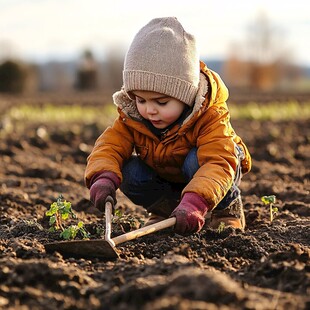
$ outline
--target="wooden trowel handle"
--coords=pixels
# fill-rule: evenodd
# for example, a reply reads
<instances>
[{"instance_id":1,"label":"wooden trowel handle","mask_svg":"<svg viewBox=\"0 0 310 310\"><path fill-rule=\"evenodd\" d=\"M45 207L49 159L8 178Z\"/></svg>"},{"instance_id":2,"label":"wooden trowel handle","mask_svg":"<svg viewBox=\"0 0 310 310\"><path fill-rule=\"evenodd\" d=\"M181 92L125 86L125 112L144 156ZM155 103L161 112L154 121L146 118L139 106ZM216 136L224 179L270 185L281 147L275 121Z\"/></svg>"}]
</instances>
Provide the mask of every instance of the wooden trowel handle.
<instances>
[{"instance_id":1,"label":"wooden trowel handle","mask_svg":"<svg viewBox=\"0 0 310 310\"><path fill-rule=\"evenodd\" d=\"M105 240L108 241L112 246L113 244L111 239L112 225L111 227L112 219L113 204L114 202L112 197L108 196L106 200L105 207L105 215L106 223Z\"/></svg>"},{"instance_id":2,"label":"wooden trowel handle","mask_svg":"<svg viewBox=\"0 0 310 310\"><path fill-rule=\"evenodd\" d=\"M169 227L174 226L176 222L176 219L177 218L173 217L148 226L145 226L141 228L116 237L111 240L117 245L121 243L135 239L145 235L150 234Z\"/></svg>"}]
</instances>

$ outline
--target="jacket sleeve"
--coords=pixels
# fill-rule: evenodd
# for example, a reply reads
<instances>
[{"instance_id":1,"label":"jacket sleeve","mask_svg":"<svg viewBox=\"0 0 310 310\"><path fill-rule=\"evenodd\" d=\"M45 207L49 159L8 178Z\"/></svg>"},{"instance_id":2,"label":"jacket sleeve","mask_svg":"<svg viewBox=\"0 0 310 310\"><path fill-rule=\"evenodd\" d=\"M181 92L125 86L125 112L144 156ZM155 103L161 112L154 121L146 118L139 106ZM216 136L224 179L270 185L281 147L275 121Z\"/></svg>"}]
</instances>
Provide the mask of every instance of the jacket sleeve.
<instances>
[{"instance_id":1,"label":"jacket sleeve","mask_svg":"<svg viewBox=\"0 0 310 310\"><path fill-rule=\"evenodd\" d=\"M219 105L215 105L206 110L205 114L197 121L196 129L197 141L197 154L200 167L183 191L183 194L187 192L195 192L204 198L207 202L211 210L220 202L232 185L238 161L234 139L236 135L230 123L230 115L225 103Z\"/></svg>"},{"instance_id":2,"label":"jacket sleeve","mask_svg":"<svg viewBox=\"0 0 310 310\"><path fill-rule=\"evenodd\" d=\"M112 127L108 127L98 138L91 153L87 159L87 163L84 178L86 186L88 186L90 180L93 175L98 172L103 171L111 171L117 174L122 182L122 175L121 171L124 160L128 159L131 155L133 150L133 138L131 133L128 128L120 118L115 120L115 121Z\"/></svg>"}]
</instances>

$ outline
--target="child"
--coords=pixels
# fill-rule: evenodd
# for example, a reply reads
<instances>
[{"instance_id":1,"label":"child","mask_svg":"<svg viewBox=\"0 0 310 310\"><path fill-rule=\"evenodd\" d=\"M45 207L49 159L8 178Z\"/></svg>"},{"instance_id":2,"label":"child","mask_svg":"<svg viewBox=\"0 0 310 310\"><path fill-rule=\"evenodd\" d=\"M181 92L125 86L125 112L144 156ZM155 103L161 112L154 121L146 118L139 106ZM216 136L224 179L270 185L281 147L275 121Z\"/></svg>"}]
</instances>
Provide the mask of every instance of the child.
<instances>
[{"instance_id":1,"label":"child","mask_svg":"<svg viewBox=\"0 0 310 310\"><path fill-rule=\"evenodd\" d=\"M90 191L90 199L99 210L103 211L107 196L116 197L115 191L119 188L133 203L143 206L151 214L147 225L172 216L176 217L175 233L186 235L200 231L204 224L207 212L211 212L210 226L215 229L223 222L227 226L244 230L245 224L244 212L238 186L243 175L251 169L251 157L244 143L235 133L230 123L230 116L226 103L228 91L218 74L208 69L204 63L199 61L195 38L185 31L177 19L173 17L153 19L138 32L133 40L125 57L123 75L123 88L112 96L118 109L119 116L111 127L107 128L97 140L88 160L85 175L85 182Z\"/></svg>"}]
</instances>

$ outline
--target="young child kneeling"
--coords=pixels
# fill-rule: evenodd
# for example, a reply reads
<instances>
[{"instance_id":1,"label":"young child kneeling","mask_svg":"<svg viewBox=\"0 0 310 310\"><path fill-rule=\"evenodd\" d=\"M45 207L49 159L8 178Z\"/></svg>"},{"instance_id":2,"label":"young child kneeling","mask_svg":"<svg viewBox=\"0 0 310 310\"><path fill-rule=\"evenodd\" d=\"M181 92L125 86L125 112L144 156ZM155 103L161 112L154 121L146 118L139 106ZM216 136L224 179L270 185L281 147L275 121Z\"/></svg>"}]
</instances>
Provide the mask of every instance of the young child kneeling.
<instances>
[{"instance_id":1,"label":"young child kneeling","mask_svg":"<svg viewBox=\"0 0 310 310\"><path fill-rule=\"evenodd\" d=\"M216 229L222 221L226 227L245 229L245 220L239 186L242 176L251 169L251 158L247 148L230 124L230 115L226 102L228 98L228 90L218 74L209 69L200 61L194 36L186 32L175 17L153 19L136 34L125 57L123 75L123 88L112 96L118 110L119 116L111 127L107 128L97 140L88 160L85 175L85 182L90 191L90 199L99 210L103 211L106 199L109 195L116 199L116 192L118 188L134 203L147 209L151 214L147 225L172 216L176 217L175 233L186 235L200 231L204 224L207 213L212 211L210 226Z\"/></svg>"}]
</instances>

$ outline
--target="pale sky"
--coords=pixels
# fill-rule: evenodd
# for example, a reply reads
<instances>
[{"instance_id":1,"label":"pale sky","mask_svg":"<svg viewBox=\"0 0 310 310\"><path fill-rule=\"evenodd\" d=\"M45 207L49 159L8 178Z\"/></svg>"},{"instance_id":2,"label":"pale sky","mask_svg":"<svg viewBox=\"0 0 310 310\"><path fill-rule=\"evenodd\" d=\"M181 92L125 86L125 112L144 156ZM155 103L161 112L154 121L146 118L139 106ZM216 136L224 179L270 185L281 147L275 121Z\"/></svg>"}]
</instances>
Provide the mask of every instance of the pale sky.
<instances>
[{"instance_id":1,"label":"pale sky","mask_svg":"<svg viewBox=\"0 0 310 310\"><path fill-rule=\"evenodd\" d=\"M136 32L154 17L175 16L182 23L185 30L195 35L200 47L201 56L211 59L222 59L226 57L231 46L236 43L244 42L249 30L250 25L258 18L259 12L264 12L277 34L282 40L279 45L279 49L288 49L292 54L296 63L310 66L310 3L304 0L285 1L281 0L175 0L171 1L167 0L58 0L0 0L0 58L9 54L30 61L37 61L54 59L63 60L79 57L86 48L91 49L97 58L103 58L108 52L124 54Z\"/></svg>"}]
</instances>

